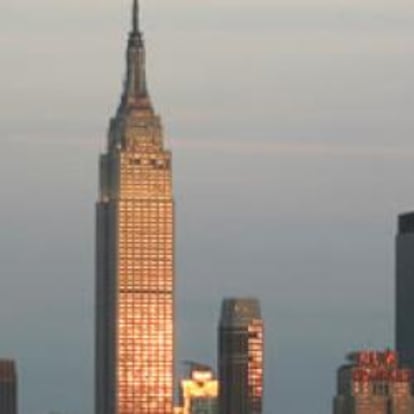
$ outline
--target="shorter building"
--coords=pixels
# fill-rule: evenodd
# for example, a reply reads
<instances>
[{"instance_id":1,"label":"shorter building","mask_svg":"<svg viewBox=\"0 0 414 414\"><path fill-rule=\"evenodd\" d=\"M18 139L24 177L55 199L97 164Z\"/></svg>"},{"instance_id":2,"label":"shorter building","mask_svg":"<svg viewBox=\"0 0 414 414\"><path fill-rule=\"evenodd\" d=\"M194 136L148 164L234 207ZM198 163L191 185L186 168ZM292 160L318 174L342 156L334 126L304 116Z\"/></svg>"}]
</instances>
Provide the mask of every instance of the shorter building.
<instances>
[{"instance_id":1,"label":"shorter building","mask_svg":"<svg viewBox=\"0 0 414 414\"><path fill-rule=\"evenodd\" d=\"M414 401L411 390L412 371L399 367L398 356L396 352L387 350L382 352L376 351L362 351L353 353L348 356L349 363L339 368L337 382L337 395L334 401L334 414L414 414Z\"/></svg>"},{"instance_id":2,"label":"shorter building","mask_svg":"<svg viewBox=\"0 0 414 414\"><path fill-rule=\"evenodd\" d=\"M264 358L264 327L259 300L252 298L230 298L223 300L219 325L219 336L218 351L220 388L219 395L219 414L262 414Z\"/></svg>"},{"instance_id":3,"label":"shorter building","mask_svg":"<svg viewBox=\"0 0 414 414\"><path fill-rule=\"evenodd\" d=\"M17 414L17 380L16 365L14 361L10 360L0 360L0 414Z\"/></svg>"},{"instance_id":4,"label":"shorter building","mask_svg":"<svg viewBox=\"0 0 414 414\"><path fill-rule=\"evenodd\" d=\"M214 376L212 369L206 366L195 364L191 364L190 373L190 377L181 381L180 392L181 407L176 409L176 414L217 414L219 385L218 381Z\"/></svg>"}]
</instances>

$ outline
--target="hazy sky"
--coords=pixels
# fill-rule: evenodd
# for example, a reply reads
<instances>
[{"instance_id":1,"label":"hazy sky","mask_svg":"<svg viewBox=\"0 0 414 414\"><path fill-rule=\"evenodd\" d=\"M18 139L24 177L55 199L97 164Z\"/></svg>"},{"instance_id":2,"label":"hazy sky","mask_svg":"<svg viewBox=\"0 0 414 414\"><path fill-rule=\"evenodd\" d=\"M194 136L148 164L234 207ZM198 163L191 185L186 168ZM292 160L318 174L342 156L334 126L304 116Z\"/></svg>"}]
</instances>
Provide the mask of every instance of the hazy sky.
<instances>
[{"instance_id":1,"label":"hazy sky","mask_svg":"<svg viewBox=\"0 0 414 414\"><path fill-rule=\"evenodd\" d=\"M393 346L394 237L398 212L414 209L414 7L411 0L195 0L143 0L143 23L148 52L148 76L154 104L163 117L168 145L173 150L177 219L179 358L214 361L219 307L222 296L250 294L262 299L267 330L267 365L266 414L330 414L335 384L335 370L343 361L345 353L356 348ZM108 120L117 105L123 77L125 42L130 20L130 0L0 0L0 187L2 191L0 214L0 356L18 358L22 414L45 414L55 409L65 414L91 414L93 397L93 358L94 204L97 193L97 159L104 146Z\"/></svg>"}]
</instances>

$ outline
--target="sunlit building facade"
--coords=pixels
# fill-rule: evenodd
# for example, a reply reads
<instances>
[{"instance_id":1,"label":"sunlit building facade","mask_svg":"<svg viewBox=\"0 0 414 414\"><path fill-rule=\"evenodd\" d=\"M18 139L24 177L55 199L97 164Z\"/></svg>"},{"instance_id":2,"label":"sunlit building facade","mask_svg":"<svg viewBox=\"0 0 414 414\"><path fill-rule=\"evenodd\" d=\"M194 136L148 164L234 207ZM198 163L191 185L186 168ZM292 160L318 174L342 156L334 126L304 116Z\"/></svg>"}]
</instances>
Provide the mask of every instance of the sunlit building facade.
<instances>
[{"instance_id":1,"label":"sunlit building facade","mask_svg":"<svg viewBox=\"0 0 414 414\"><path fill-rule=\"evenodd\" d=\"M411 388L412 371L408 369L403 369L399 367L397 352L387 351L382 352L374 351L362 351L348 355L349 363L341 367L338 371L337 395L334 401L334 414L414 414L414 403Z\"/></svg>"},{"instance_id":2,"label":"sunlit building facade","mask_svg":"<svg viewBox=\"0 0 414 414\"><path fill-rule=\"evenodd\" d=\"M18 406L17 395L17 374L16 365L14 361L10 360L0 360L0 414L17 414Z\"/></svg>"},{"instance_id":3,"label":"sunlit building facade","mask_svg":"<svg viewBox=\"0 0 414 414\"><path fill-rule=\"evenodd\" d=\"M198 365L192 365L190 371L190 377L182 380L180 386L181 414L217 414L218 410L218 399L219 385L218 381L215 377L213 371L209 367Z\"/></svg>"},{"instance_id":4,"label":"sunlit building facade","mask_svg":"<svg viewBox=\"0 0 414 414\"><path fill-rule=\"evenodd\" d=\"M121 102L115 116L111 121L108 135L107 150L100 158L100 193L97 205L97 272L96 295L96 414L173 414L174 322L174 207L172 194L171 153L164 148L161 121L154 111L147 89L145 73L145 48L138 20L138 1L133 0L133 22L127 49L127 70Z\"/></svg>"},{"instance_id":5,"label":"sunlit building facade","mask_svg":"<svg viewBox=\"0 0 414 414\"><path fill-rule=\"evenodd\" d=\"M224 299L222 306L219 327L219 344L218 348L219 368L219 414L262 414L263 399L264 369L264 328L259 301L251 298Z\"/></svg>"}]
</instances>

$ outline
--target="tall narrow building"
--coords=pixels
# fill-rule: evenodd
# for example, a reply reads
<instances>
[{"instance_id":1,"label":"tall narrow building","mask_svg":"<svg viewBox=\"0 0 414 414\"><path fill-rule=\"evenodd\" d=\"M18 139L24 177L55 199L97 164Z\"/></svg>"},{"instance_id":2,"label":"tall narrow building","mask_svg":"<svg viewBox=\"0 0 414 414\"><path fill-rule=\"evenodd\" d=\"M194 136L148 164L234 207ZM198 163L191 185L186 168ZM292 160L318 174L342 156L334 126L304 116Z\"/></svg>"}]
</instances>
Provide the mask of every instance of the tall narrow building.
<instances>
[{"instance_id":1,"label":"tall narrow building","mask_svg":"<svg viewBox=\"0 0 414 414\"><path fill-rule=\"evenodd\" d=\"M0 414L17 414L17 409L18 405L17 398L17 378L16 365L14 361L10 360L0 360Z\"/></svg>"},{"instance_id":2,"label":"tall narrow building","mask_svg":"<svg viewBox=\"0 0 414 414\"><path fill-rule=\"evenodd\" d=\"M219 414L262 414L264 353L264 328L259 301L251 298L231 298L223 301L219 326L219 345L218 349L219 369Z\"/></svg>"},{"instance_id":3,"label":"tall narrow building","mask_svg":"<svg viewBox=\"0 0 414 414\"><path fill-rule=\"evenodd\" d=\"M414 307L414 213L408 213L399 216L399 225L396 246L396 349L400 356L401 364L414 370L414 327L413 323Z\"/></svg>"},{"instance_id":4,"label":"tall narrow building","mask_svg":"<svg viewBox=\"0 0 414 414\"><path fill-rule=\"evenodd\" d=\"M96 324L96 414L171 414L173 410L174 333L174 206L172 194L171 155L164 147L160 117L154 111L147 88L145 69L145 49L142 34L139 27L139 2L133 0L132 26L126 54L127 68L122 97L116 114L110 123L106 152L100 157L100 192L97 204Z\"/></svg>"}]
</instances>

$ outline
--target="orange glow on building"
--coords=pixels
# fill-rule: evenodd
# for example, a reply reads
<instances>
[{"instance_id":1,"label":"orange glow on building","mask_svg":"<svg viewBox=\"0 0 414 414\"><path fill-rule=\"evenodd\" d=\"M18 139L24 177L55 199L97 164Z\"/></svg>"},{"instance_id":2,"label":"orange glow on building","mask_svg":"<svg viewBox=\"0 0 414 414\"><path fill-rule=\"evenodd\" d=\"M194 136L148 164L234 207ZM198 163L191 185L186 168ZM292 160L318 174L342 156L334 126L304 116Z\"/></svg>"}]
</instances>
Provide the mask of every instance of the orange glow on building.
<instances>
[{"instance_id":1,"label":"orange glow on building","mask_svg":"<svg viewBox=\"0 0 414 414\"><path fill-rule=\"evenodd\" d=\"M129 37L127 56L127 73L124 91L117 113L111 122L106 153L100 157L100 197L97 207L97 269L96 410L98 414L173 414L174 336L174 206L172 192L171 153L164 148L161 121L153 109L147 90L145 78L145 48L138 24L138 3L134 0L133 27Z\"/></svg>"},{"instance_id":2,"label":"orange glow on building","mask_svg":"<svg viewBox=\"0 0 414 414\"><path fill-rule=\"evenodd\" d=\"M249 335L249 342L248 347L249 351L248 364L248 377L249 385L248 383L252 413L262 413L263 385L264 350L263 335L263 321L255 318L248 327Z\"/></svg>"}]
</instances>

